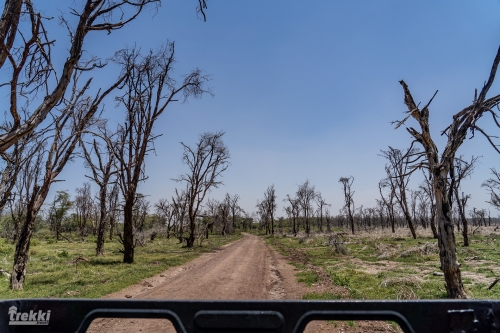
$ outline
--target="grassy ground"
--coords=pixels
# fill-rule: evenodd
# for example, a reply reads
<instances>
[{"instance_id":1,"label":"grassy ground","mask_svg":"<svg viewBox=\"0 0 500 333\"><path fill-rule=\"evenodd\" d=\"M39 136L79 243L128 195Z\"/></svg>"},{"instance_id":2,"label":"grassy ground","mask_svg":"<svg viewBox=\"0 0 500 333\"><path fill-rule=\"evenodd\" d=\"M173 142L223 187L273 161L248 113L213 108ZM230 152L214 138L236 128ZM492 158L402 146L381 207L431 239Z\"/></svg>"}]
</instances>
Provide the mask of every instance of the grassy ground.
<instances>
[{"instance_id":1,"label":"grassy ground","mask_svg":"<svg viewBox=\"0 0 500 333\"><path fill-rule=\"evenodd\" d=\"M434 299L445 298L444 278L441 274L437 241L425 233L415 240L408 236L406 230L394 235L379 230L352 236L348 234L344 236L344 244L336 250L334 246L327 246L328 234L323 234L307 237L303 235L298 237L284 236L268 237L267 241L283 254L288 255L299 270L296 278L310 286L314 283L317 277L310 265L321 268L328 273L333 284L345 287L348 291L348 296L332 294L309 294L304 296L305 299L337 299L342 298L365 299ZM470 298L483 298L496 299L500 297L500 283L487 291L488 286L500 275L500 234L491 228L480 228L480 234L473 235L470 248L461 246L461 239L457 233L457 249L464 285Z\"/></svg>"},{"instance_id":2,"label":"grassy ground","mask_svg":"<svg viewBox=\"0 0 500 333\"><path fill-rule=\"evenodd\" d=\"M97 298L139 282L143 279L159 273L173 266L180 265L204 253L212 251L224 244L231 242L241 237L239 234L226 237L211 235L208 240L204 240L202 247L197 246L191 249L183 247L179 244L177 239L158 238L142 247L135 247L135 264L122 264L123 256L118 250L123 246L116 241L105 243L105 255L101 257L95 257L95 240L92 236L83 241L70 243L66 241L56 241L51 238L34 238L31 245L26 282L22 291L13 291L9 289L9 281L7 277L0 274L0 299L24 298L71 297ZM15 246L0 239L0 267L9 272L12 270L13 255ZM82 257L88 260L80 263L73 263L77 257Z\"/></svg>"}]
</instances>

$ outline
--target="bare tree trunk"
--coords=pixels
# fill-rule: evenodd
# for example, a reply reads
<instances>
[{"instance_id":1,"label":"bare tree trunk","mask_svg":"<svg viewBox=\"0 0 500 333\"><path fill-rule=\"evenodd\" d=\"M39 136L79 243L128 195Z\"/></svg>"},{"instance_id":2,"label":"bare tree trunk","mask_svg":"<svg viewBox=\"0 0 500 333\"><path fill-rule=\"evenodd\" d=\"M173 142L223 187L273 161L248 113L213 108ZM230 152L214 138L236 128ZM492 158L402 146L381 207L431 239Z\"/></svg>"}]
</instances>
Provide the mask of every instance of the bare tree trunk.
<instances>
[{"instance_id":1,"label":"bare tree trunk","mask_svg":"<svg viewBox=\"0 0 500 333\"><path fill-rule=\"evenodd\" d=\"M430 225L431 225L431 229L433 234L433 236L436 240L438 238L438 234L436 225L435 220L436 210L434 206L434 209L432 209Z\"/></svg>"},{"instance_id":2,"label":"bare tree trunk","mask_svg":"<svg viewBox=\"0 0 500 333\"><path fill-rule=\"evenodd\" d=\"M123 249L124 256L123 263L133 263L134 259L134 248L133 225L133 207L134 195L131 195L125 203L124 210L124 235L123 239L124 251Z\"/></svg>"},{"instance_id":3,"label":"bare tree trunk","mask_svg":"<svg viewBox=\"0 0 500 333\"><path fill-rule=\"evenodd\" d=\"M448 200L447 189L446 187L448 170L441 170L440 174L434 176L434 186L436 198L436 218L438 226L438 241L440 252L441 269L444 273L446 284L447 293L450 298L467 298L463 285L458 261L456 251L456 247L454 231L454 227L450 217L451 213L451 206Z\"/></svg>"},{"instance_id":4,"label":"bare tree trunk","mask_svg":"<svg viewBox=\"0 0 500 333\"><path fill-rule=\"evenodd\" d=\"M99 220L97 237L96 250L96 256L103 255L104 253L104 242L106 221L107 217L106 200L107 194L106 187L101 187L100 192L100 216Z\"/></svg>"},{"instance_id":5,"label":"bare tree trunk","mask_svg":"<svg viewBox=\"0 0 500 333\"><path fill-rule=\"evenodd\" d=\"M464 246L469 246L468 229L468 224L467 219L465 215L465 205L468 198L468 196L461 198L460 198L458 194L458 190L455 186L454 191L455 197L457 202L459 215L463 226L462 231L462 233L464 241Z\"/></svg>"},{"instance_id":6,"label":"bare tree trunk","mask_svg":"<svg viewBox=\"0 0 500 333\"><path fill-rule=\"evenodd\" d=\"M31 237L33 232L35 219L38 212L36 205L39 189L38 185L35 185L32 196L27 208L27 215L19 236L14 257L13 274L12 272L10 284L12 289L17 290L22 290L26 274L27 268L29 250Z\"/></svg>"},{"instance_id":7,"label":"bare tree trunk","mask_svg":"<svg viewBox=\"0 0 500 333\"><path fill-rule=\"evenodd\" d=\"M195 230L196 226L195 221L196 216L191 216L191 213L190 216L190 233L188 238L186 239L187 243L187 247L190 248L194 246L195 238ZM223 232L224 234L224 231Z\"/></svg>"}]
</instances>

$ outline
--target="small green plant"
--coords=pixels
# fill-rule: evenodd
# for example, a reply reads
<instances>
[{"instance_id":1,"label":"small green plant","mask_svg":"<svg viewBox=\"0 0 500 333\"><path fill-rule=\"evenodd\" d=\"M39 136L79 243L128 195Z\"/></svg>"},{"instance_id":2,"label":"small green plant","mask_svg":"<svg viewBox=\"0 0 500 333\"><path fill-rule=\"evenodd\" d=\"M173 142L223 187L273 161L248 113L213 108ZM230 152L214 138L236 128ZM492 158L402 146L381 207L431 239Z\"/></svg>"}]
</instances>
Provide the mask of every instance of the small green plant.
<instances>
[{"instance_id":1,"label":"small green plant","mask_svg":"<svg viewBox=\"0 0 500 333\"><path fill-rule=\"evenodd\" d=\"M348 276L338 273L331 272L331 276L332 280L333 283L338 286L349 287L350 285L350 280Z\"/></svg>"},{"instance_id":2,"label":"small green plant","mask_svg":"<svg viewBox=\"0 0 500 333\"><path fill-rule=\"evenodd\" d=\"M58 256L62 258L64 258L68 257L69 254L68 253L66 250L61 251L63 252L58 253Z\"/></svg>"},{"instance_id":3,"label":"small green plant","mask_svg":"<svg viewBox=\"0 0 500 333\"><path fill-rule=\"evenodd\" d=\"M351 320L349 320L348 322L347 320L347 325L350 327L354 327L355 326L355 322Z\"/></svg>"}]
</instances>

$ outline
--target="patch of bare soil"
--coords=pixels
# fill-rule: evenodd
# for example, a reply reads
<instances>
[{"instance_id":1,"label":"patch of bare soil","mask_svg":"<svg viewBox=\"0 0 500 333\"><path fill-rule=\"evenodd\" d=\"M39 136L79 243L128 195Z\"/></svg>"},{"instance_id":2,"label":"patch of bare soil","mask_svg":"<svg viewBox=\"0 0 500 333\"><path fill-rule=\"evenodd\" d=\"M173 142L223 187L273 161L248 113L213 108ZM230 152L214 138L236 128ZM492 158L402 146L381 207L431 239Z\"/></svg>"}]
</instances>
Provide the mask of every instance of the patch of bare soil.
<instances>
[{"instance_id":1,"label":"patch of bare soil","mask_svg":"<svg viewBox=\"0 0 500 333\"><path fill-rule=\"evenodd\" d=\"M321 269L310 264L303 253L292 253L287 259L265 244L264 239L246 233L244 238L223 247L218 251L204 255L179 267L174 267L160 274L105 297L111 299L249 299L257 300L301 299L304 294L329 292L347 296L348 292L345 288L332 285L329 275ZM92 333L111 332L133 333L138 332L175 332L174 328L169 322L167 326L165 321L140 319L96 319L87 331ZM364 322L358 322L352 327L343 322L330 323L324 322L312 322L306 327L306 332L395 332L393 327L384 322ZM310 287L297 282L295 268L287 263L291 260L304 263L318 275L319 279L317 283Z\"/></svg>"}]
</instances>

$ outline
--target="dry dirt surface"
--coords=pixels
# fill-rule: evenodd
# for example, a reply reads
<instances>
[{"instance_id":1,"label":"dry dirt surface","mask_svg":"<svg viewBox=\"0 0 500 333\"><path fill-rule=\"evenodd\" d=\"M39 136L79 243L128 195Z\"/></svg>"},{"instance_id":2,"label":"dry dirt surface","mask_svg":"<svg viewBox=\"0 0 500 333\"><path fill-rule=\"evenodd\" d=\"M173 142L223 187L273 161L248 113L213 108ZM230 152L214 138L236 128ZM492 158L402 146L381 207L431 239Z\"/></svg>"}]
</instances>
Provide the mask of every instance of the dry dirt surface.
<instances>
[{"instance_id":1,"label":"dry dirt surface","mask_svg":"<svg viewBox=\"0 0 500 333\"><path fill-rule=\"evenodd\" d=\"M267 245L261 237L245 234L242 239L224 246L217 251L203 255L196 259L178 267L173 267L162 273L122 290L104 297L108 299L186 299L237 300L245 299L252 300L301 299L304 294L314 292L331 292L342 294L340 287L333 286L330 281L325 278L326 274L319 274L321 281L309 288L302 283L298 283L295 276L296 272L294 267L288 263L292 258L283 257ZM144 332L175 332L174 328L168 320L134 319L95 319L87 331L92 333L111 332L129 333ZM393 327L384 322L356 322L355 328L343 323L312 322L306 327L306 332L396 332Z\"/></svg>"}]
</instances>

